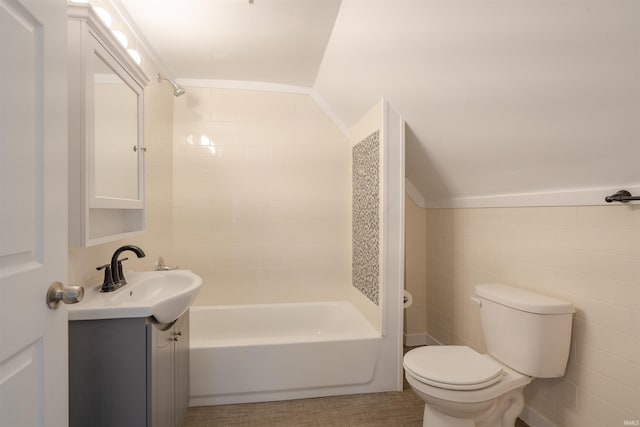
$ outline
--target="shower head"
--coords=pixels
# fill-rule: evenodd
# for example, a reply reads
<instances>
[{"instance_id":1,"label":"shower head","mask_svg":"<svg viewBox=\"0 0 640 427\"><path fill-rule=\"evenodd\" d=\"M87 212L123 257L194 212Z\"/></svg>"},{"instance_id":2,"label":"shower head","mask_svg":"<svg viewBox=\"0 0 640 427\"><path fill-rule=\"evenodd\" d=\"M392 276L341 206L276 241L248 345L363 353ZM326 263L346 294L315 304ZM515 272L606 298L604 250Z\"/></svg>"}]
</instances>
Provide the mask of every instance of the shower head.
<instances>
[{"instance_id":1,"label":"shower head","mask_svg":"<svg viewBox=\"0 0 640 427\"><path fill-rule=\"evenodd\" d=\"M157 79L159 83L163 80L169 81L168 82L172 85L173 89L173 93L175 97L183 95L186 91L184 88L173 81L165 77L160 74L159 73Z\"/></svg>"}]
</instances>

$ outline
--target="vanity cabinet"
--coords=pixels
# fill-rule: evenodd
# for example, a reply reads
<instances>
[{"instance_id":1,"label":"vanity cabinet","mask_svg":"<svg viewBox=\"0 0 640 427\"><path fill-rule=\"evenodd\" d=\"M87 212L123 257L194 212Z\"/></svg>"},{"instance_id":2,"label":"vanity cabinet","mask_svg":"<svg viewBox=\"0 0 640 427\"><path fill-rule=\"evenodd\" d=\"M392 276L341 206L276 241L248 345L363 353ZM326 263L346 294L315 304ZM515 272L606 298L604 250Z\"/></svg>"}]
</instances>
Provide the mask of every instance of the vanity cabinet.
<instances>
[{"instance_id":1,"label":"vanity cabinet","mask_svg":"<svg viewBox=\"0 0 640 427\"><path fill-rule=\"evenodd\" d=\"M186 414L189 397L189 315L183 315L171 328L164 330L157 328L152 328L152 344L155 348L152 363L153 403L154 427L167 427L180 426Z\"/></svg>"},{"instance_id":2,"label":"vanity cabinet","mask_svg":"<svg viewBox=\"0 0 640 427\"><path fill-rule=\"evenodd\" d=\"M131 236L144 230L145 224L144 181L144 158L143 111L144 89L149 79L88 4L70 3L68 7L68 84L69 176L69 239L73 246L91 246Z\"/></svg>"},{"instance_id":3,"label":"vanity cabinet","mask_svg":"<svg viewBox=\"0 0 640 427\"><path fill-rule=\"evenodd\" d=\"M69 414L71 427L129 427L180 427L187 411L189 394L189 311L170 325L159 325L150 318L130 318L69 321Z\"/></svg>"}]
</instances>

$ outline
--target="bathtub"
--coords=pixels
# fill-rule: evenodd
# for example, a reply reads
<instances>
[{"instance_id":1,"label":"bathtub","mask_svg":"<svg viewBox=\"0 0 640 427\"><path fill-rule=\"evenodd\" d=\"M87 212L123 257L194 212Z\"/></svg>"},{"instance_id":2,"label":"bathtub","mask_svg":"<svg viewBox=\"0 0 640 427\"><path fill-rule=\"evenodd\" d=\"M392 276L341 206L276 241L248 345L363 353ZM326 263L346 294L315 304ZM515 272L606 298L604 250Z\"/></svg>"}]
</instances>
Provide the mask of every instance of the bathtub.
<instances>
[{"instance_id":1,"label":"bathtub","mask_svg":"<svg viewBox=\"0 0 640 427\"><path fill-rule=\"evenodd\" d=\"M190 382L190 406L196 406L280 400L356 393L373 380L381 337L353 305L346 301L218 306L191 307Z\"/></svg>"}]
</instances>

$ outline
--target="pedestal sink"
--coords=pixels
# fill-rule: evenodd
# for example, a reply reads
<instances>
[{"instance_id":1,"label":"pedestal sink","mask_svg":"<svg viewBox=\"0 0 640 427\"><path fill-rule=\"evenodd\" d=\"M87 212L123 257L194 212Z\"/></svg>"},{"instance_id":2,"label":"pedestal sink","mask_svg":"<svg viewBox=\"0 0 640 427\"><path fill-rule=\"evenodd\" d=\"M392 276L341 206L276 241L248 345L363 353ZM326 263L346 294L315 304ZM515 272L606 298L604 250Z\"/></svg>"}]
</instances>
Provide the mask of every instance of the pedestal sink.
<instances>
[{"instance_id":1,"label":"pedestal sink","mask_svg":"<svg viewBox=\"0 0 640 427\"><path fill-rule=\"evenodd\" d=\"M202 285L202 278L188 270L173 270L171 271L132 272L126 274L128 284L113 292L101 293L97 287L87 292L84 299L81 303L69 307L69 320L88 320L118 318L145 317L153 316L160 323L170 323L186 312L193 302Z\"/></svg>"}]
</instances>

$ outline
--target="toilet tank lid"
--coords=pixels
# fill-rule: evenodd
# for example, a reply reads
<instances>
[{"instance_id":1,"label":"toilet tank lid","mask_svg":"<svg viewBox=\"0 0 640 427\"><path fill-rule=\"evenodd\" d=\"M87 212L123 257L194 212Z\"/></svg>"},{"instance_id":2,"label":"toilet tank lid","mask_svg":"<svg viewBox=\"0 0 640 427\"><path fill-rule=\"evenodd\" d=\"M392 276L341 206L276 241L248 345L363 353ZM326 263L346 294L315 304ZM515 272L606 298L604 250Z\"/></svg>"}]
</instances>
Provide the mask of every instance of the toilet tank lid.
<instances>
[{"instance_id":1,"label":"toilet tank lid","mask_svg":"<svg viewBox=\"0 0 640 427\"><path fill-rule=\"evenodd\" d=\"M540 314L567 314L574 313L575 309L572 303L544 295L509 286L497 284L483 284L475 286L476 295L481 298L522 311Z\"/></svg>"}]
</instances>

